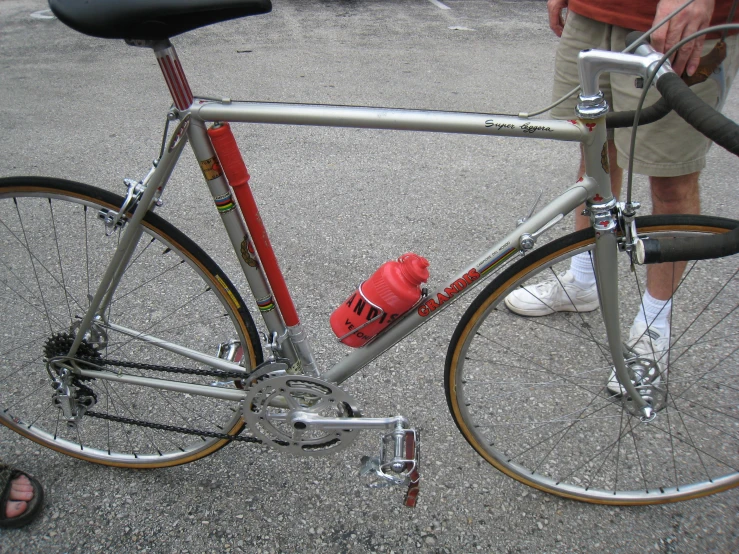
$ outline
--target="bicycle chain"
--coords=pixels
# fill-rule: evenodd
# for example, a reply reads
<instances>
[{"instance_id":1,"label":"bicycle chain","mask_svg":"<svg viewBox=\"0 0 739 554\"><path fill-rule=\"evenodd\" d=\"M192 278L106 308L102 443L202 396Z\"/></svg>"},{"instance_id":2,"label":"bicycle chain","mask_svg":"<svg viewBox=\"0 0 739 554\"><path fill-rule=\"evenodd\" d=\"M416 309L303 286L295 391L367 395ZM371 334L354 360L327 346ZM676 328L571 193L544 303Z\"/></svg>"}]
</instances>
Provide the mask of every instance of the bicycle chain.
<instances>
[{"instance_id":1,"label":"bicycle chain","mask_svg":"<svg viewBox=\"0 0 739 554\"><path fill-rule=\"evenodd\" d=\"M230 435L225 433L221 433L192 429L161 424L119 416L107 414L102 414L92 411L85 411L85 415L90 417L108 420L125 424L135 425L149 428L203 437L223 439L231 441L236 441L256 443L262 443L260 440L250 436Z\"/></svg>"},{"instance_id":2,"label":"bicycle chain","mask_svg":"<svg viewBox=\"0 0 739 554\"><path fill-rule=\"evenodd\" d=\"M213 369L204 369L182 368L174 366L164 366L116 360L111 360L99 358L77 357L76 359L99 367L103 367L107 365L154 371L158 371L181 374L186 374L202 376L243 378L247 375L242 372Z\"/></svg>"},{"instance_id":3,"label":"bicycle chain","mask_svg":"<svg viewBox=\"0 0 739 554\"><path fill-rule=\"evenodd\" d=\"M234 441L257 443L263 442L255 437L248 436L230 435L226 433L221 433L168 425L108 414L103 414L92 411L85 411L85 415L92 417L121 423L183 434ZM213 369L207 370L184 368L173 366L166 366L97 358L81 357L77 360L92 364L98 367L103 367L107 365L137 369L204 376L244 378L245 374L241 372Z\"/></svg>"}]
</instances>

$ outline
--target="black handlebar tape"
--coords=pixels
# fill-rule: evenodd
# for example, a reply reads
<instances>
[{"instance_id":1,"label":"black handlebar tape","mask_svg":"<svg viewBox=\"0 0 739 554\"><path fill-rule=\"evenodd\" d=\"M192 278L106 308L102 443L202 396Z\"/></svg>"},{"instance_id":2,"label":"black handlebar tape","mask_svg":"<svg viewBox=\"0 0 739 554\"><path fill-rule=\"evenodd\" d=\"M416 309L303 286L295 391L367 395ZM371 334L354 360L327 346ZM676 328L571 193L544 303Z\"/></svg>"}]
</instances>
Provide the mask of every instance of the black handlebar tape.
<instances>
[{"instance_id":1,"label":"black handlebar tape","mask_svg":"<svg viewBox=\"0 0 739 554\"><path fill-rule=\"evenodd\" d=\"M662 118L670 112L671 108L663 98L661 98L651 106L643 109L640 114L638 125L644 125L655 122ZM606 127L610 129L632 127L634 123L635 111L624 111L620 112L611 112L606 115Z\"/></svg>"},{"instance_id":2,"label":"black handlebar tape","mask_svg":"<svg viewBox=\"0 0 739 554\"><path fill-rule=\"evenodd\" d=\"M652 239L646 238L642 240L643 254L643 259L642 263L646 264L681 261L719 258L739 253L739 226L730 231L725 233L691 238L683 237L672 239Z\"/></svg>"},{"instance_id":3,"label":"black handlebar tape","mask_svg":"<svg viewBox=\"0 0 739 554\"><path fill-rule=\"evenodd\" d=\"M693 93L677 74L669 73L662 76L658 81L656 86L669 106L693 127L705 136L735 155L739 155L739 126L708 105Z\"/></svg>"}]
</instances>

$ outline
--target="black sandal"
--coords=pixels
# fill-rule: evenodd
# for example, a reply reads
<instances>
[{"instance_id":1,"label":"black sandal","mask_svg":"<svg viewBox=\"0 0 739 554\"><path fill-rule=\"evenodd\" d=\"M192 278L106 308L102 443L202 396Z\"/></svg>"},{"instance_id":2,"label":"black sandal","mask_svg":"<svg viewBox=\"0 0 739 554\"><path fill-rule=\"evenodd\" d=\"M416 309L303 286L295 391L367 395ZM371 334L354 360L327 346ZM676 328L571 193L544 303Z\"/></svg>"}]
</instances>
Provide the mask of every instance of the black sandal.
<instances>
[{"instance_id":1,"label":"black sandal","mask_svg":"<svg viewBox=\"0 0 739 554\"><path fill-rule=\"evenodd\" d=\"M43 501L43 490L41 485L38 480L24 472L7 465L0 463L0 488L2 491L0 498L0 528L17 528L26 525L36 518L42 507ZM6 517L7 504L12 500L9 499L12 481L21 475L25 475L29 480L33 488L33 498L27 502L27 506L25 511L21 515L11 518Z\"/></svg>"}]
</instances>

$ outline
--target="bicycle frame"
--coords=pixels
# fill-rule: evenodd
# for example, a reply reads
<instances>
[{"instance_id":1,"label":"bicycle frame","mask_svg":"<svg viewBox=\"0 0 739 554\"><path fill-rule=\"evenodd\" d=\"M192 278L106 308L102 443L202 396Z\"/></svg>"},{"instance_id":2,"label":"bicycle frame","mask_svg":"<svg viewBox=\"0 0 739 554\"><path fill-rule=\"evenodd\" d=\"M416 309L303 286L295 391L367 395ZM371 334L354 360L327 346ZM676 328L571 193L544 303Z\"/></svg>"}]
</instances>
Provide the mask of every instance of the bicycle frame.
<instances>
[{"instance_id":1,"label":"bicycle frame","mask_svg":"<svg viewBox=\"0 0 739 554\"><path fill-rule=\"evenodd\" d=\"M612 352L620 351L621 339L618 318L617 278L614 269L616 254L616 221L608 171L605 122L602 100L588 87L589 94L581 97L580 119L567 121L530 119L502 115L342 106L244 102L194 98L173 47L168 41L135 45L153 47L175 103L169 117L180 121L163 155L143 183L146 188L138 203L153 209L188 138L205 178L272 340L272 348L307 373L318 375L306 338L276 262L247 182L231 189L222 172L206 128L207 122L237 122L396 130L544 139L578 142L582 145L587 175L500 240L441 287L424 296L419 304L363 347L355 350L320 376L325 380L340 384L512 260L518 254L532 248L536 238L585 201L596 229L595 269ZM125 266L140 235L138 226L145 210L136 210L121 240L118 251L85 316L70 356L74 356L82 336L103 311L115 288L117 271ZM122 381L142 386L165 388L231 400L243 398L244 392L76 368L82 376ZM177 345L105 322L111 328L219 369L246 372L242 366L211 355L193 352ZM646 73L651 62L634 62L635 56L611 55L608 62L597 63L582 80L597 83L597 75L628 59L627 71ZM622 382L642 409L644 402L627 377ZM623 360L614 360L618 376L627 375ZM581 66L594 65L590 54Z\"/></svg>"},{"instance_id":2,"label":"bicycle frame","mask_svg":"<svg viewBox=\"0 0 739 554\"><path fill-rule=\"evenodd\" d=\"M350 127L380 129L475 134L532 138L542 135L552 139L585 142L589 137L588 128L582 123L543 120L534 122L522 118L476 114L358 107L236 102L207 102L188 112L194 119L206 122L224 121L233 122L306 125L332 127ZM456 301L461 295L520 251L521 236L536 234L549 223L576 208L596 189L595 181L588 179L576 184L561 196L492 247L472 264L458 273L443 287L426 296L420 305L365 346L353 352L322 377L339 384L442 310L443 307ZM191 129L192 144L198 158L211 155L209 151L201 152L197 147L204 141L193 138Z\"/></svg>"}]
</instances>

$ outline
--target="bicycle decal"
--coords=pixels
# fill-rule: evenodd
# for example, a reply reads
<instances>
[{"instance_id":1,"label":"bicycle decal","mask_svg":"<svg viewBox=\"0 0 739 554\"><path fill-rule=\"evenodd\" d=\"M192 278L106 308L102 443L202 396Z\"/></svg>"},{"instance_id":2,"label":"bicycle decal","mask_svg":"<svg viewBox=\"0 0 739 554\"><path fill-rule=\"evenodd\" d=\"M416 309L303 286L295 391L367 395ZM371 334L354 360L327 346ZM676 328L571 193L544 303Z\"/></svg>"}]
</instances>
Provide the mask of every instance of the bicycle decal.
<instances>
[{"instance_id":1,"label":"bicycle decal","mask_svg":"<svg viewBox=\"0 0 739 554\"><path fill-rule=\"evenodd\" d=\"M248 236L245 236L241 244L241 255L244 260L249 267L255 268L258 266L258 262L255 256L255 249Z\"/></svg>"},{"instance_id":2,"label":"bicycle decal","mask_svg":"<svg viewBox=\"0 0 739 554\"><path fill-rule=\"evenodd\" d=\"M208 159L199 162L200 167L207 182L222 176L222 170L218 161L216 157L212 157Z\"/></svg>"},{"instance_id":3,"label":"bicycle decal","mask_svg":"<svg viewBox=\"0 0 739 554\"><path fill-rule=\"evenodd\" d=\"M445 287L443 292L438 292L435 299L432 298L423 303L417 310L418 315L425 317L461 292L474 282L480 279L481 275L477 270L473 268L466 273L447 287Z\"/></svg>"},{"instance_id":4,"label":"bicycle decal","mask_svg":"<svg viewBox=\"0 0 739 554\"><path fill-rule=\"evenodd\" d=\"M554 132L552 128L548 126L538 125L533 125L529 123L525 123L519 128L526 133L533 134L539 131L551 133Z\"/></svg>"},{"instance_id":5,"label":"bicycle decal","mask_svg":"<svg viewBox=\"0 0 739 554\"><path fill-rule=\"evenodd\" d=\"M516 253L516 248L510 248L503 252L497 257L494 258L484 266L480 268L479 273L481 277L485 277L488 273L495 269L501 264L507 261L512 256Z\"/></svg>"},{"instance_id":6,"label":"bicycle decal","mask_svg":"<svg viewBox=\"0 0 739 554\"><path fill-rule=\"evenodd\" d=\"M269 312L275 309L275 305L273 297L269 295L269 297L260 300L256 300L257 305L260 312L264 313Z\"/></svg>"},{"instance_id":7,"label":"bicycle decal","mask_svg":"<svg viewBox=\"0 0 739 554\"><path fill-rule=\"evenodd\" d=\"M234 205L233 199L230 193L226 195L214 199L218 212L222 214L229 212L235 208L235 203Z\"/></svg>"}]
</instances>

